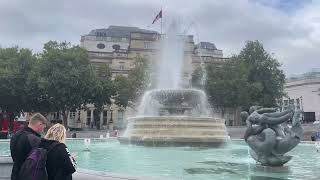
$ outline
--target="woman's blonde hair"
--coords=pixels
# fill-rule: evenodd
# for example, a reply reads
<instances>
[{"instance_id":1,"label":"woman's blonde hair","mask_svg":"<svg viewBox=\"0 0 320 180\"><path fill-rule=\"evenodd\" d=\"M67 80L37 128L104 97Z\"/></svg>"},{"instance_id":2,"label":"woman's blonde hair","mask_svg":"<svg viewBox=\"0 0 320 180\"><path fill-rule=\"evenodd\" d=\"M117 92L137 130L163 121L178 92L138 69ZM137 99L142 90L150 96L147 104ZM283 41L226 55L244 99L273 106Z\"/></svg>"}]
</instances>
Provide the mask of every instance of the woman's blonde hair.
<instances>
[{"instance_id":1,"label":"woman's blonde hair","mask_svg":"<svg viewBox=\"0 0 320 180\"><path fill-rule=\"evenodd\" d=\"M49 128L46 135L45 136L46 139L59 141L61 143L65 143L66 135L66 130L64 126L58 123L59 124L56 124Z\"/></svg>"}]
</instances>

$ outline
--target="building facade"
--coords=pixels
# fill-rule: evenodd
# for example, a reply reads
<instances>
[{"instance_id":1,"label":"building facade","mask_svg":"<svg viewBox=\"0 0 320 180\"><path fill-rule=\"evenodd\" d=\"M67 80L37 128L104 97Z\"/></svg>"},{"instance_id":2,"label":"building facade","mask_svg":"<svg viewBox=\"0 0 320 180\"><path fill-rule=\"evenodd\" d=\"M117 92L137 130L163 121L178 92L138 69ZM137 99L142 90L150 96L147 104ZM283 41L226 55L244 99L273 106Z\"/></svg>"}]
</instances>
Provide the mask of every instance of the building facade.
<instances>
[{"instance_id":1,"label":"building facade","mask_svg":"<svg viewBox=\"0 0 320 180\"><path fill-rule=\"evenodd\" d=\"M298 109L302 109L304 111L303 122L306 123L311 123L317 120L320 120L320 69L314 69L313 71L298 76L292 77L287 80L285 84L285 91L288 97L283 99L283 107L289 104L294 104Z\"/></svg>"},{"instance_id":2,"label":"building facade","mask_svg":"<svg viewBox=\"0 0 320 180\"><path fill-rule=\"evenodd\" d=\"M166 35L157 32L138 28L139 27L115 26L110 26L105 29L97 29L93 30L88 34L81 36L80 45L88 51L90 62L95 66L99 66L106 63L111 69L113 78L118 75L128 76L129 70L133 68L136 57L140 56L150 60L154 65L159 58L159 51L161 47L161 38ZM107 106L104 109L101 113L97 113L93 105L89 104L88 103L86 111L78 111L70 112L68 116L68 126L72 128L82 129L84 128L111 129L119 129L124 128L126 123L125 121L128 116L133 113L131 109L124 109L115 105ZM222 50L218 50L213 43L205 42L195 43L192 35L188 35L184 37L185 41L184 50L183 82L182 86L187 87L191 87L191 82L192 72L202 64L215 62L220 63L228 58L223 58L223 54Z\"/></svg>"},{"instance_id":3,"label":"building facade","mask_svg":"<svg viewBox=\"0 0 320 180\"><path fill-rule=\"evenodd\" d=\"M92 30L89 34L81 36L80 46L84 48L88 51L89 58L92 64L98 66L102 64L107 64L112 70L113 76L120 75L127 76L129 69L133 68L134 58L141 53L138 52L142 51L146 53L142 55L144 55L149 53L153 50L148 47L152 46L158 37L158 33L154 31L145 30L135 27L111 26L106 29L98 29Z\"/></svg>"}]
</instances>

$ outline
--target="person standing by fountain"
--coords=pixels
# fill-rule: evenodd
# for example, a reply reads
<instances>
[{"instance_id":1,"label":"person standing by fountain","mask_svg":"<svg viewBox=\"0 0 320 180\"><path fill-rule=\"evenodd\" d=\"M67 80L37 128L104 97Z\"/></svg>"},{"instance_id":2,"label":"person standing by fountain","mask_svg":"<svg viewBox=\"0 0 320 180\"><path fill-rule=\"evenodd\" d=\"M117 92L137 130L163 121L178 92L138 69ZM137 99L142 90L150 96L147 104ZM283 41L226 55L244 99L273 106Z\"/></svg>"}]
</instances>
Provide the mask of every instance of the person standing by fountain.
<instances>
[{"instance_id":1,"label":"person standing by fountain","mask_svg":"<svg viewBox=\"0 0 320 180\"><path fill-rule=\"evenodd\" d=\"M38 146L41 140L41 135L39 134L43 132L45 128L47 123L47 119L39 113L37 113L30 118L28 127L25 128L19 131L11 137L10 146L11 156L13 160L13 165L11 177L11 180L17 180L20 169L23 163L27 157L31 150L33 148ZM29 139L33 138L32 143Z\"/></svg>"},{"instance_id":2,"label":"person standing by fountain","mask_svg":"<svg viewBox=\"0 0 320 180\"><path fill-rule=\"evenodd\" d=\"M39 146L48 149L49 151L47 155L47 162L46 167L48 174L48 180L57 180L55 179L64 180L72 180L72 174L76 171L75 167L76 165L76 161L71 155L67 147L64 143L65 143L66 135L66 130L64 126L58 123L58 124L53 125L48 131L45 137L41 142Z\"/></svg>"}]
</instances>

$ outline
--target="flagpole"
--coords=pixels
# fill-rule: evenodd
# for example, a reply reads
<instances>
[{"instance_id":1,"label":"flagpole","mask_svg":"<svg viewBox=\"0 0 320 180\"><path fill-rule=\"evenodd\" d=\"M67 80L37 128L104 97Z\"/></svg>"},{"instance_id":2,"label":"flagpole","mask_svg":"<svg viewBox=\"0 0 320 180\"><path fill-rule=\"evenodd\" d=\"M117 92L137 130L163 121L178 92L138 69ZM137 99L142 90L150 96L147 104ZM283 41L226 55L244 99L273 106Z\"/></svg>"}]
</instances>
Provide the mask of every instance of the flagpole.
<instances>
[{"instance_id":1,"label":"flagpole","mask_svg":"<svg viewBox=\"0 0 320 180\"><path fill-rule=\"evenodd\" d=\"M161 36L162 34L162 22L163 16L162 7L161 9Z\"/></svg>"}]
</instances>

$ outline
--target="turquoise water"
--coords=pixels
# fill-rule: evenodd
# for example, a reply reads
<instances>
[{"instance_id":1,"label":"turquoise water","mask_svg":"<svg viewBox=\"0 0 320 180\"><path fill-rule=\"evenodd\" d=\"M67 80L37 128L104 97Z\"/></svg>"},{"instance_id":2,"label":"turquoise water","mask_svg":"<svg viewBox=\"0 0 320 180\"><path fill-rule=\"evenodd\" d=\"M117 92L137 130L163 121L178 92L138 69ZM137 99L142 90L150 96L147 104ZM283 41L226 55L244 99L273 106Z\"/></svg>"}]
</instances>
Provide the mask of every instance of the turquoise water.
<instances>
[{"instance_id":1,"label":"turquoise water","mask_svg":"<svg viewBox=\"0 0 320 180\"><path fill-rule=\"evenodd\" d=\"M320 155L313 144L300 144L289 154L295 157L283 168L266 168L256 165L255 161L248 155L248 147L243 141L234 141L230 143L223 148L213 149L205 149L186 147L146 147L131 145L120 145L118 141L114 139L102 140L91 140L90 151L85 151L84 140L74 140L66 142L71 152L77 154L78 167L92 170L109 172L129 176L148 176L157 178L170 179L196 180L227 179L274 180L297 179L320 179ZM8 143L0 142L0 155L8 154Z\"/></svg>"}]
</instances>

